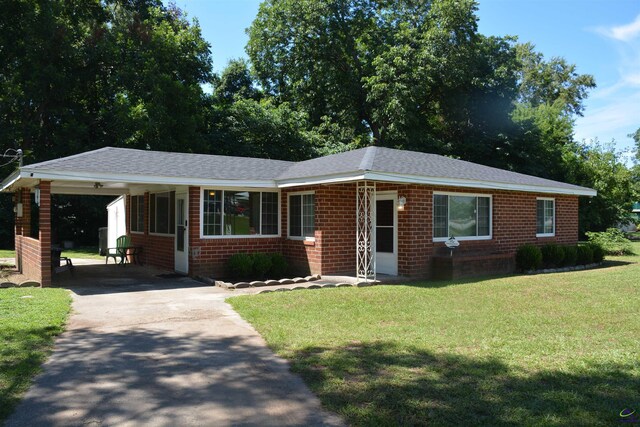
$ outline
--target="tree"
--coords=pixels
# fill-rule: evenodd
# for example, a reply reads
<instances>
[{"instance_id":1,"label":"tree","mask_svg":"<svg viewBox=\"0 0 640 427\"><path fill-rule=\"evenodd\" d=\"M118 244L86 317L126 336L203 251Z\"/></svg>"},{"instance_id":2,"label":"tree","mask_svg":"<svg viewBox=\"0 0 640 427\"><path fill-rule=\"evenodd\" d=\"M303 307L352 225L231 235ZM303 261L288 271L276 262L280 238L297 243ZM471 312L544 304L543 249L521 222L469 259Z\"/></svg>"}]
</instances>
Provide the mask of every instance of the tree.
<instances>
[{"instance_id":1,"label":"tree","mask_svg":"<svg viewBox=\"0 0 640 427\"><path fill-rule=\"evenodd\" d=\"M580 234L584 235L584 231L603 231L629 219L633 202L638 195L632 172L624 163L622 155L616 151L613 145L600 145L597 140L589 144L576 144L571 149L567 148L564 153L564 158L570 182L595 189L599 194L594 198L580 198Z\"/></svg>"},{"instance_id":2,"label":"tree","mask_svg":"<svg viewBox=\"0 0 640 427\"><path fill-rule=\"evenodd\" d=\"M187 151L202 150L204 123L202 113L203 96L200 84L210 80L211 68L209 45L202 39L197 22L189 22L179 9L171 5L165 8L159 0L123 0L72 2L57 0L1 0L0 45L0 118L3 123L0 133L1 146L25 149L27 162L53 158L107 145Z\"/></svg>"},{"instance_id":3,"label":"tree","mask_svg":"<svg viewBox=\"0 0 640 427\"><path fill-rule=\"evenodd\" d=\"M247 49L257 77L267 96L307 113L312 126L342 131L331 134L354 135L349 146L370 144L437 153L506 169L549 176L551 171L563 171L559 160L562 147L572 142L573 116L582 112L582 103L593 83L592 76L578 74L573 66L560 57L546 61L530 44L518 45L515 37L486 37L477 32L476 2L469 0L395 1L377 0L268 0L261 5L258 15L248 31L250 37ZM332 149L342 149L333 142Z\"/></svg>"},{"instance_id":4,"label":"tree","mask_svg":"<svg viewBox=\"0 0 640 427\"><path fill-rule=\"evenodd\" d=\"M254 80L249 68L249 64L244 59L235 59L230 61L219 77L216 78L214 84L214 95L218 101L230 103L236 98L253 99L258 99L261 94L256 88Z\"/></svg>"},{"instance_id":5,"label":"tree","mask_svg":"<svg viewBox=\"0 0 640 427\"><path fill-rule=\"evenodd\" d=\"M640 161L640 128L637 129L635 133L627 135L632 138L633 138L634 141L636 146L636 151L635 156L637 161Z\"/></svg>"},{"instance_id":6,"label":"tree","mask_svg":"<svg viewBox=\"0 0 640 427\"><path fill-rule=\"evenodd\" d=\"M443 95L455 91L462 96L462 86L470 82L471 71L478 71L468 65L477 41L475 3L469 0L458 2L447 0L424 1L326 0L269 0L261 5L258 15L248 31L250 38L247 49L262 87L279 101L291 102L292 107L308 112L312 124L317 125L326 120L354 130L357 135L370 136L370 141L379 145L402 146L412 137L426 135L420 138L423 144L434 146L440 143L432 130L439 125L437 114Z\"/></svg>"}]
</instances>

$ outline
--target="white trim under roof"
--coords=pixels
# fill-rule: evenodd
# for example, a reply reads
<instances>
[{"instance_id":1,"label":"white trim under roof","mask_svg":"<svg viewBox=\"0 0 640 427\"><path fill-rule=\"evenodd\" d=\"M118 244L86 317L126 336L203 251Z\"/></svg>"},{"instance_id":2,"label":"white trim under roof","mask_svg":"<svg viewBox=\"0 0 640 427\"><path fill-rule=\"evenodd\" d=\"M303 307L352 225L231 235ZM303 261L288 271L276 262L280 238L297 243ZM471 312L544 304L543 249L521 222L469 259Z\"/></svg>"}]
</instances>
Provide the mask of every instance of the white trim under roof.
<instances>
[{"instance_id":1,"label":"white trim under roof","mask_svg":"<svg viewBox=\"0 0 640 427\"><path fill-rule=\"evenodd\" d=\"M207 186L255 188L277 188L273 180L239 180L227 179L229 180L196 178L125 174L109 173L69 172L61 172L53 170L47 170L22 168L19 174L18 178L27 178L56 181L57 180L83 182L91 181L94 182L109 182L135 184L185 185L186 186Z\"/></svg>"},{"instance_id":2,"label":"white trim under roof","mask_svg":"<svg viewBox=\"0 0 640 427\"><path fill-rule=\"evenodd\" d=\"M8 177L2 184L0 191L5 191L21 179L25 179L76 182L94 182L117 183L152 185L177 185L224 188L231 187L265 189L288 188L301 186L349 182L368 180L398 183L405 183L446 186L464 188L489 189L565 195L588 196L592 197L598 195L595 190L580 187L570 188L557 187L544 185L534 185L452 178L420 176L371 171L355 171L351 173L335 174L312 177L277 180L253 180L213 179L106 173L74 172L23 168L19 171Z\"/></svg>"},{"instance_id":3,"label":"white trim under roof","mask_svg":"<svg viewBox=\"0 0 640 427\"><path fill-rule=\"evenodd\" d=\"M538 185L515 184L491 181L480 181L476 180L436 177L428 177L369 171L363 171L362 173L321 176L301 179L291 179L276 181L279 188L287 188L299 186L358 181L359 180L368 180L399 183L408 183L457 187L517 191L552 194L587 196L597 196L597 191L586 188L582 189L576 186L576 188L567 188Z\"/></svg>"}]
</instances>

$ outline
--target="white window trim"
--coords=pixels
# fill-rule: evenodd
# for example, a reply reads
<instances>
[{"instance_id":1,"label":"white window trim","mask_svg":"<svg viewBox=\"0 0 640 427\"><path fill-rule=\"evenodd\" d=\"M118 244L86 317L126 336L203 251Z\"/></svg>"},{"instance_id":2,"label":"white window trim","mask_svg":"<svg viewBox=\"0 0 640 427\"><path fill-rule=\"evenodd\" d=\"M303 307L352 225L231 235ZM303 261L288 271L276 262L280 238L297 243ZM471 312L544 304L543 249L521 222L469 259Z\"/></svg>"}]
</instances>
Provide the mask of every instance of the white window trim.
<instances>
[{"instance_id":1,"label":"white window trim","mask_svg":"<svg viewBox=\"0 0 640 427\"><path fill-rule=\"evenodd\" d=\"M455 236L456 240L461 241L469 241L492 240L493 230L493 197L491 194L477 193L444 192L439 191L434 191L431 199L432 207L432 232L433 234L434 222L434 203L433 196L439 195L454 196L479 197L489 198L489 236L460 236L462 237ZM433 242L444 242L448 240L450 236L446 237L433 237Z\"/></svg>"},{"instance_id":2,"label":"white window trim","mask_svg":"<svg viewBox=\"0 0 640 427\"><path fill-rule=\"evenodd\" d=\"M279 190L274 190L258 188L226 187L222 188L204 187L200 187L199 191L200 197L200 239L206 240L225 239L250 239L273 238L281 237L281 199ZM222 202L224 205L224 191L241 191L265 193L274 193L278 195L277 200L277 207L278 219L277 223L278 229L278 233L276 234L265 235L261 234L247 235L204 235L204 196L203 192L206 191L223 191ZM262 225L262 193L260 199L260 213L261 227ZM223 214L221 225L223 231L224 229L224 216Z\"/></svg>"},{"instance_id":3,"label":"white window trim","mask_svg":"<svg viewBox=\"0 0 640 427\"><path fill-rule=\"evenodd\" d=\"M144 230L145 226L144 221L144 208L147 206L144 206L144 194L140 194L142 195L131 195L131 198L136 197L141 197L143 201L143 213L142 211L143 217L143 230L141 231L134 231L131 226L132 226L133 222L133 217L132 213L133 209L133 204L131 201L129 208L130 214L129 219L130 217L130 227L129 225L130 233L133 234L144 235Z\"/></svg>"},{"instance_id":4,"label":"white window trim","mask_svg":"<svg viewBox=\"0 0 640 427\"><path fill-rule=\"evenodd\" d=\"M173 228L173 232L167 233L151 232L151 214L152 216L151 207L151 194L155 195L160 194L175 192L175 190L163 190L165 191L160 191L149 193L149 223L148 227L149 231L149 235L155 236L166 237L170 237L175 236L175 225ZM171 206L169 206L168 214L171 215ZM157 223L157 216L154 221ZM173 210L175 213L175 205ZM157 200L156 202L156 209L157 207ZM155 215L155 212L152 213ZM175 201L175 194L174 199ZM170 195L169 198L170 201ZM175 222L175 217L174 220Z\"/></svg>"},{"instance_id":5,"label":"white window trim","mask_svg":"<svg viewBox=\"0 0 640 427\"><path fill-rule=\"evenodd\" d=\"M536 237L555 237L556 233L556 207L555 198L540 197L536 197ZM553 232L551 233L537 233L537 203L539 200L548 201L552 201L553 203ZM544 217L543 220L544 222Z\"/></svg>"},{"instance_id":6,"label":"white window trim","mask_svg":"<svg viewBox=\"0 0 640 427\"><path fill-rule=\"evenodd\" d=\"M287 203L287 238L290 240L306 241L315 242L315 237L295 236L291 236L290 227L290 212L289 212L291 204L290 200L291 196L315 195L315 191L302 191L300 192L292 192L288 194ZM314 234L315 232L315 198L314 200ZM301 225L301 231L302 229L302 223ZM302 215L301 220L302 222Z\"/></svg>"}]
</instances>

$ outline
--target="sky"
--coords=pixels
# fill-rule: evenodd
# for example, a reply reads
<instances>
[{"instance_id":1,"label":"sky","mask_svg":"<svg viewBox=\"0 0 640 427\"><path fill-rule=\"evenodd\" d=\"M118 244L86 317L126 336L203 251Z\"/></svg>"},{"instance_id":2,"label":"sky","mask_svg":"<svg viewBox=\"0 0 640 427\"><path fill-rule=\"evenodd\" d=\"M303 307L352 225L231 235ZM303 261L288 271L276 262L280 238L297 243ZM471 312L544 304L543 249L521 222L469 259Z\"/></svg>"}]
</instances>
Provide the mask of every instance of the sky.
<instances>
[{"instance_id":1,"label":"sky","mask_svg":"<svg viewBox=\"0 0 640 427\"><path fill-rule=\"evenodd\" d=\"M563 57L570 63L576 64L578 73L594 75L598 87L591 91L585 103L584 116L576 119L574 131L576 140L589 142L596 138L602 143L615 142L617 149L623 151L633 148L633 141L628 135L640 128L640 0L478 0L479 33L498 36L515 35L522 42L530 42L548 59L552 57ZM245 30L255 18L260 4L260 0L175 0L176 4L192 18L197 18L202 29L203 37L210 43L215 71L220 72L230 59L246 57L245 47L248 39Z\"/></svg>"}]
</instances>

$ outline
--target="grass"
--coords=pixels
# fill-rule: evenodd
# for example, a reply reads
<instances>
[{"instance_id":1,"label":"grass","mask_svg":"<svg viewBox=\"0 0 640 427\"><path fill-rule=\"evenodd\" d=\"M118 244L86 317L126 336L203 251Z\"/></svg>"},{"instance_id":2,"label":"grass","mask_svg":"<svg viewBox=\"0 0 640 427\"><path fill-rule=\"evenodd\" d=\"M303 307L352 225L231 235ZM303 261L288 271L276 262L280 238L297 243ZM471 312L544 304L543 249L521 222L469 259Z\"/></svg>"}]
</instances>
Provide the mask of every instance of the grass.
<instances>
[{"instance_id":1,"label":"grass","mask_svg":"<svg viewBox=\"0 0 640 427\"><path fill-rule=\"evenodd\" d=\"M229 300L232 306L259 331L278 354L290 360L293 371L298 372L327 408L341 414L351 425L610 425L619 421L621 411L626 408L640 409L640 265L638 256L615 257L603 268L586 271L530 276L514 276L490 279L356 288L341 288L235 297ZM634 243L635 252L640 254L640 243Z\"/></svg>"},{"instance_id":2,"label":"grass","mask_svg":"<svg viewBox=\"0 0 640 427\"><path fill-rule=\"evenodd\" d=\"M0 289L0 425L7 418L28 388L34 375L38 373L42 364L51 350L53 338L62 332L70 307L70 298L68 291L60 289L22 288L12 288L8 289Z\"/></svg>"},{"instance_id":3,"label":"grass","mask_svg":"<svg viewBox=\"0 0 640 427\"><path fill-rule=\"evenodd\" d=\"M0 258L14 258L15 256L15 251L13 250L0 249Z\"/></svg>"},{"instance_id":4,"label":"grass","mask_svg":"<svg viewBox=\"0 0 640 427\"><path fill-rule=\"evenodd\" d=\"M72 249L63 249L63 256L74 258L87 259L97 259L104 260L104 256L99 255L97 247L80 247ZM15 258L15 250L0 250L0 258Z\"/></svg>"}]
</instances>

